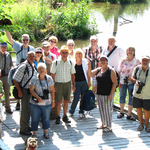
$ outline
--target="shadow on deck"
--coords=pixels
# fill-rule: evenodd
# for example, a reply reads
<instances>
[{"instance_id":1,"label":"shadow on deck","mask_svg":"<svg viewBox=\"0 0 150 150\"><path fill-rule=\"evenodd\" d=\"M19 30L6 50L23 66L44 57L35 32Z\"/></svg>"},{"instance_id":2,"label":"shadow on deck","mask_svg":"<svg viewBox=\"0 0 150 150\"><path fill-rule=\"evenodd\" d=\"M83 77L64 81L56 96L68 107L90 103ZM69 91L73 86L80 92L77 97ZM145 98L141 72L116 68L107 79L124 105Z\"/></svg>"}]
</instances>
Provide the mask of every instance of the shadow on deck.
<instances>
[{"instance_id":1,"label":"shadow on deck","mask_svg":"<svg viewBox=\"0 0 150 150\"><path fill-rule=\"evenodd\" d=\"M150 149L150 133L148 133L144 130L141 132L137 131L137 128L140 122L136 121L132 121L128 120L124 117L120 119L117 119L117 111L113 111L113 121L112 126L113 132L103 133L102 130L98 130L95 128L101 124L99 112L98 108L96 108L89 113L86 118L80 119L78 113L78 107L73 117L70 117L71 121L71 124L66 124L62 122L58 125L55 124L55 120L51 120L51 127L49 130L50 139L45 139L43 136L43 132L41 123L39 124L39 128L37 136L39 141L37 150L64 150L91 149L95 150L122 149ZM13 110L13 115L6 114L4 113L4 118L3 122L10 128L15 132L13 132L6 127L2 123L2 139L5 144L12 150L23 150L25 138L27 138L27 136L20 137L19 132L19 128L20 112L15 110L16 103L12 102L11 101L11 105Z\"/></svg>"}]
</instances>

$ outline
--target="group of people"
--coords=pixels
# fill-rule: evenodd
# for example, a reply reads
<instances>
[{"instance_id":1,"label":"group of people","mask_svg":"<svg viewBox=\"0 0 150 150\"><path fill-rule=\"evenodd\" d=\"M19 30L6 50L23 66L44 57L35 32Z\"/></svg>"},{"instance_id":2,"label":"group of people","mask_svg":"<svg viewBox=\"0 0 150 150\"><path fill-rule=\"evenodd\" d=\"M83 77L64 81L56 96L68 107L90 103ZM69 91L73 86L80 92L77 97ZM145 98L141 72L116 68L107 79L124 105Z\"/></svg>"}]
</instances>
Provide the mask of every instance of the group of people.
<instances>
[{"instance_id":1,"label":"group of people","mask_svg":"<svg viewBox=\"0 0 150 150\"><path fill-rule=\"evenodd\" d=\"M21 99L20 131L20 134L27 135L31 135L33 130L33 137L36 137L39 122L41 117L42 125L44 131L43 135L47 140L49 138L48 129L50 126L50 119L51 109L55 107L57 108L57 115L55 123L60 124L61 120L60 111L63 102L63 112L62 121L66 123L71 123L67 115L68 108L68 104L70 100L71 90L73 93L73 98L69 112L71 117L74 113L81 96L88 90L91 85L91 76L92 78L92 91L97 97L97 101L101 118L102 125L96 128L104 130L102 132L110 132L112 128L113 101L117 85L120 91L120 112L116 118L122 118L124 115L124 107L128 88L129 98L127 119L135 121L135 119L131 114L133 107L137 108L137 112L140 122L138 129L140 131L144 129L142 113L142 108L144 108L145 115L146 131L150 133L150 127L148 126L150 105L150 96L148 90L150 83L149 79L150 75L149 70L149 56L143 56L141 63L135 56L135 51L134 47L129 47L126 52L115 44L116 40L114 36L108 37L108 47L104 49L102 46L98 46L98 38L94 35L90 37L90 45L83 50L79 48L74 49L75 44L73 40L69 39L66 45L64 45L59 49L55 46L58 41L57 37L51 36L48 40L43 42L41 47L35 49L29 45L29 34L23 34L21 39L22 43L17 42L13 40L8 30L6 34L9 40L16 52L16 63L19 67L13 77L13 81L18 91L18 95ZM6 112L11 114L13 113L10 107L9 95L10 87L7 81L9 71L13 65L11 56L7 51L7 42L2 42L0 46L0 79L3 83L5 95L5 104ZM81 107L79 110L79 115L82 119L84 116L84 111ZM15 108L18 110L20 109L19 99ZM31 126L30 128L29 121L31 116ZM118 75L120 76L120 80L118 80Z\"/></svg>"}]
</instances>

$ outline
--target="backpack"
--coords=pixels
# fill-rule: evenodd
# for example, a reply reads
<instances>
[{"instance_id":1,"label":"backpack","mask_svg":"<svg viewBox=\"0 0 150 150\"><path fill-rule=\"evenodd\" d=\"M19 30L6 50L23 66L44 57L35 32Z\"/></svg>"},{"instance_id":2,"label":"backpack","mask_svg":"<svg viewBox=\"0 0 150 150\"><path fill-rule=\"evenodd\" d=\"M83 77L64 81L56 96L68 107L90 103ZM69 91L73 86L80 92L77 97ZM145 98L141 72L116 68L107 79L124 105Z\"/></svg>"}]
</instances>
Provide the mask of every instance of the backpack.
<instances>
[{"instance_id":1,"label":"backpack","mask_svg":"<svg viewBox=\"0 0 150 150\"><path fill-rule=\"evenodd\" d=\"M80 108L81 109L87 111L89 111L95 108L95 96L92 90L87 90L89 91L84 92L81 97Z\"/></svg>"},{"instance_id":2,"label":"backpack","mask_svg":"<svg viewBox=\"0 0 150 150\"><path fill-rule=\"evenodd\" d=\"M22 63L18 65L13 68L9 71L8 78L8 83L11 87L12 86L14 85L13 81L13 77L17 69L23 64L24 64L26 63ZM24 73L25 75L26 71L29 75L29 71L27 65L26 66ZM23 78L22 77L22 79L23 79ZM21 81L22 83L22 80Z\"/></svg>"}]
</instances>

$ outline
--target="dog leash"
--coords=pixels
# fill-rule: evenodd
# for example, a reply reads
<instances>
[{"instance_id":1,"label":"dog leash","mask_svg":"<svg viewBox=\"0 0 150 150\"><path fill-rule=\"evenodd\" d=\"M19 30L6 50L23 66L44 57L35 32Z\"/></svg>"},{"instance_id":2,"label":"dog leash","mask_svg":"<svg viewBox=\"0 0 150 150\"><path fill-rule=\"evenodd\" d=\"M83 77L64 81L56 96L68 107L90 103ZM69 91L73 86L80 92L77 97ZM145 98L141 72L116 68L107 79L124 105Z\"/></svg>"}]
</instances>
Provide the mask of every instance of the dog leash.
<instances>
[{"instance_id":1,"label":"dog leash","mask_svg":"<svg viewBox=\"0 0 150 150\"><path fill-rule=\"evenodd\" d=\"M25 140L27 139L21 136L17 133L15 132L10 128L2 121L1 120L0 118L0 123L1 123L14 133L17 134L17 135Z\"/></svg>"}]
</instances>

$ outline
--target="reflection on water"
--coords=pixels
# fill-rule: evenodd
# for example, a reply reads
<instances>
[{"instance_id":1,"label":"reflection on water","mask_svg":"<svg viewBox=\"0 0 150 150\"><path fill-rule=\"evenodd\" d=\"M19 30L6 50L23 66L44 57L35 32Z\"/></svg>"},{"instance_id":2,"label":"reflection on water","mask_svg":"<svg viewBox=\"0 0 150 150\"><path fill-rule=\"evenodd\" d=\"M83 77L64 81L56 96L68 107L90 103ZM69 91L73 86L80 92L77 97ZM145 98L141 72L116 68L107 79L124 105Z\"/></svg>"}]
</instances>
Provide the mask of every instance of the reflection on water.
<instances>
[{"instance_id":1,"label":"reflection on water","mask_svg":"<svg viewBox=\"0 0 150 150\"><path fill-rule=\"evenodd\" d=\"M107 46L107 38L109 35L113 35L114 32L117 41L116 44L120 46L125 50L130 46L132 46L136 48L136 53L138 57L144 52L145 53L149 52L150 50L150 36L149 38L150 32L150 23L149 19L150 13L150 2L146 3L135 4L125 5L118 5L116 4L108 5L104 3L93 3L89 5L90 17L91 15L90 19L95 18L98 25L98 29L99 33L97 35L99 40L99 44L105 47ZM84 39L86 40L75 40L75 48L79 47L83 48L89 45L89 39ZM123 20L120 16L120 15L124 17L126 19L133 21L133 23L125 24L121 26L119 26L119 22L123 22ZM63 41L58 41L57 45L59 49L62 45L66 44L66 41L62 42ZM41 43L32 44L35 46L41 46Z\"/></svg>"}]
</instances>

